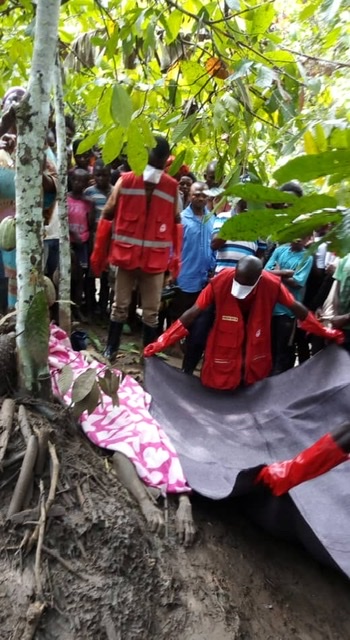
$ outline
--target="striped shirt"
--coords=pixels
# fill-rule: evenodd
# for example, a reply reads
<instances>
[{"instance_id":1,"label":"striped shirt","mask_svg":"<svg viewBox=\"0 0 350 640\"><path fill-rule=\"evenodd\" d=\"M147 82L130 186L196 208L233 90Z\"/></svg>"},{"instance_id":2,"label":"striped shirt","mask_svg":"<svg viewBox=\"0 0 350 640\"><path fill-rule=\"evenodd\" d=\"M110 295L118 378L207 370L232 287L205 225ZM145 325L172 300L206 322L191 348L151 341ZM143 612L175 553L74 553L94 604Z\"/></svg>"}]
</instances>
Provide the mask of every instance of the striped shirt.
<instances>
[{"instance_id":1,"label":"striped shirt","mask_svg":"<svg viewBox=\"0 0 350 640\"><path fill-rule=\"evenodd\" d=\"M232 268L236 267L239 260L243 257L251 255L254 256L258 250L265 251L267 247L266 243L260 240L252 241L226 241L224 245L217 251L216 258L217 262L216 265L215 274L226 268ZM224 223L232 217L230 213L224 212L217 215L214 223L213 232L213 236L217 235Z\"/></svg>"}]
</instances>

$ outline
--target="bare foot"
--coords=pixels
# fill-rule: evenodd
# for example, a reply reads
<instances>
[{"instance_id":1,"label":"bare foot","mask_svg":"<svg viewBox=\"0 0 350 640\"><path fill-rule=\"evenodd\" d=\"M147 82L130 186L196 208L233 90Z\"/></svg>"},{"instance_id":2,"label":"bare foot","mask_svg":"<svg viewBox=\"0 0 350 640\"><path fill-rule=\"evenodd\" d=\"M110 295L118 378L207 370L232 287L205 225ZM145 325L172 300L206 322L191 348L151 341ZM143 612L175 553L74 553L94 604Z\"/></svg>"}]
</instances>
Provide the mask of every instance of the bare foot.
<instances>
[{"instance_id":1,"label":"bare foot","mask_svg":"<svg viewBox=\"0 0 350 640\"><path fill-rule=\"evenodd\" d=\"M176 530L179 541L185 545L185 546L189 546L193 544L196 532L196 530L193 519L192 511L192 507L189 496L185 494L179 495L179 506L177 510L175 520L176 526Z\"/></svg>"}]
</instances>

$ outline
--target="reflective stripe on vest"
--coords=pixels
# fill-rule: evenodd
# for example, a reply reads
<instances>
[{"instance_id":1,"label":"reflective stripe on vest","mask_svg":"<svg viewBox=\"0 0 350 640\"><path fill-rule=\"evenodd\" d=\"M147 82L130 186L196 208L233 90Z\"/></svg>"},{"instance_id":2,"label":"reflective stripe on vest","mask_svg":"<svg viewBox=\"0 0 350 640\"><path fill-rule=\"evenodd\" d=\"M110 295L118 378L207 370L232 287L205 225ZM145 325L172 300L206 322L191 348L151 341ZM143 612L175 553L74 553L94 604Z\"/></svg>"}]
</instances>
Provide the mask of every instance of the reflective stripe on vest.
<instances>
[{"instance_id":1,"label":"reflective stripe on vest","mask_svg":"<svg viewBox=\"0 0 350 640\"><path fill-rule=\"evenodd\" d=\"M127 236L118 234L113 234L112 238L116 241L128 243L133 245L142 246L148 248L167 248L172 247L172 241L156 241L142 240Z\"/></svg>"},{"instance_id":2,"label":"reflective stripe on vest","mask_svg":"<svg viewBox=\"0 0 350 640\"><path fill-rule=\"evenodd\" d=\"M129 195L144 196L147 194L146 193L144 189L134 188L128 188L122 187L120 190L120 194L125 195ZM151 195L155 195L171 203L175 203L175 198L167 193L164 192L158 189L154 189L154 190Z\"/></svg>"}]
</instances>

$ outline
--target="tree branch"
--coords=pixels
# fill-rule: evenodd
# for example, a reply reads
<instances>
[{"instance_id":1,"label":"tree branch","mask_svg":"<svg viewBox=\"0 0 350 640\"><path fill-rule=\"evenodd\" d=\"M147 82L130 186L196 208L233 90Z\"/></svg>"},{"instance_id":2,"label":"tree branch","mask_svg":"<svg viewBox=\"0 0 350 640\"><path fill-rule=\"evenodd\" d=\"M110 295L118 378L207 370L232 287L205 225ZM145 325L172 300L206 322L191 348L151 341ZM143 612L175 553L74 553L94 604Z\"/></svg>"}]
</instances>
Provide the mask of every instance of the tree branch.
<instances>
[{"instance_id":1,"label":"tree branch","mask_svg":"<svg viewBox=\"0 0 350 640\"><path fill-rule=\"evenodd\" d=\"M293 54L294 55L306 58L306 59L321 63L321 64L337 66L337 67L350 68L350 63L329 60L322 58L305 54L301 52L297 52L288 48L284 47L281 47L282 50Z\"/></svg>"}]
</instances>

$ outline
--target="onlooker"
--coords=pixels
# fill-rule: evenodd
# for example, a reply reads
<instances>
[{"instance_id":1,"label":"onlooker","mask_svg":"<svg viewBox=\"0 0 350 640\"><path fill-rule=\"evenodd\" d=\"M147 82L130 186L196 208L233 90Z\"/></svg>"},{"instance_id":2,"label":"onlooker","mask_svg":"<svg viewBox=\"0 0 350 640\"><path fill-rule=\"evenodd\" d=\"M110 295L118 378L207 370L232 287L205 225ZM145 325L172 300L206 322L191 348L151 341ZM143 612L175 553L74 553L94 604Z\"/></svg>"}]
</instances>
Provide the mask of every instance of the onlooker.
<instances>
[{"instance_id":1,"label":"onlooker","mask_svg":"<svg viewBox=\"0 0 350 640\"><path fill-rule=\"evenodd\" d=\"M184 311L193 305L203 287L207 284L209 276L215 267L215 255L210 246L214 221L214 217L210 215L206 207L205 183L195 182L190 189L190 203L181 215L183 226L183 242L181 258L181 269L177 281L179 288L175 297L173 307L173 315L174 319L178 318Z\"/></svg>"},{"instance_id":2,"label":"onlooker","mask_svg":"<svg viewBox=\"0 0 350 640\"><path fill-rule=\"evenodd\" d=\"M132 172L123 174L116 184L105 206L98 226L93 254L91 260L93 270L96 275L100 274L107 260L118 268L115 286L115 296L112 308L108 339L105 355L111 359L118 350L123 326L127 319L129 307L135 282L139 283L143 315L143 341L145 346L157 336L158 314L164 279L164 274L168 267L171 249L173 253L170 269L174 276L178 276L182 228L178 214L178 183L164 172L165 164L170 152L169 144L162 136L155 136L156 146L150 151L148 163L141 177ZM112 219L115 223L109 258L107 245L112 231Z\"/></svg>"},{"instance_id":3,"label":"onlooker","mask_svg":"<svg viewBox=\"0 0 350 640\"><path fill-rule=\"evenodd\" d=\"M333 276L337 283L336 291L333 302L335 316L331 319L331 323L334 328L342 329L345 335L345 340L343 345L346 350L350 352L350 253L340 260Z\"/></svg>"},{"instance_id":4,"label":"onlooker","mask_svg":"<svg viewBox=\"0 0 350 640\"><path fill-rule=\"evenodd\" d=\"M232 215L243 214L247 209L247 203L241 199L237 204L233 212L223 212L218 214L215 219L213 230L213 236L211 244L212 249L217 251L216 256L216 264L215 273L219 273L223 268L232 268L236 267L239 260L243 257L249 255L256 256L262 259L267 247L266 242L259 240L246 241L232 240L227 241L218 237L219 232L224 223L232 217Z\"/></svg>"},{"instance_id":5,"label":"onlooker","mask_svg":"<svg viewBox=\"0 0 350 640\"><path fill-rule=\"evenodd\" d=\"M94 204L95 219L94 224L94 233L96 229L104 207L112 191L112 186L110 181L111 177L111 169L109 165L105 165L101 159L97 159L94 166L93 176L95 180L95 185L88 187L83 194L88 197ZM109 299L109 291L108 268L101 273L99 294L98 309L101 316L106 316Z\"/></svg>"},{"instance_id":6,"label":"onlooker","mask_svg":"<svg viewBox=\"0 0 350 640\"><path fill-rule=\"evenodd\" d=\"M306 282L312 267L312 257L305 258L305 245L308 239L305 238L296 240L289 244L282 245L275 249L265 266L266 270L271 272L280 277L283 283L293 294L297 301L302 302L303 300ZM281 373L294 366L295 359L294 342L294 336L296 325L295 316L292 310L281 304L277 304L274 310L272 320L272 340L273 368L271 376Z\"/></svg>"}]
</instances>

